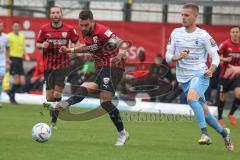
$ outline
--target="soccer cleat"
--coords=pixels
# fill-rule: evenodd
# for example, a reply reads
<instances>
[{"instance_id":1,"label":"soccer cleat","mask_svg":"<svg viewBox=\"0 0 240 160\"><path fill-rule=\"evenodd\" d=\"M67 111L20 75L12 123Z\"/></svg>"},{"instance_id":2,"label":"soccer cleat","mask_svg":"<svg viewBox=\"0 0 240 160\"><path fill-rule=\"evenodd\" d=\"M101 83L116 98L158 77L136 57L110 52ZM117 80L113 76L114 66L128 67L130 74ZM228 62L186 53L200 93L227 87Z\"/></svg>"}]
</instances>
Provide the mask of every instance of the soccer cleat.
<instances>
[{"instance_id":1,"label":"soccer cleat","mask_svg":"<svg viewBox=\"0 0 240 160\"><path fill-rule=\"evenodd\" d=\"M52 122L50 124L50 128L53 129L57 129L56 123Z\"/></svg>"},{"instance_id":2,"label":"soccer cleat","mask_svg":"<svg viewBox=\"0 0 240 160\"><path fill-rule=\"evenodd\" d=\"M119 132L119 136L116 143L115 142L115 146L123 146L128 139L129 139L129 135L127 131L124 129L123 131Z\"/></svg>"},{"instance_id":3,"label":"soccer cleat","mask_svg":"<svg viewBox=\"0 0 240 160\"><path fill-rule=\"evenodd\" d=\"M202 145L208 145L212 144L211 138L207 135L206 134L202 134L200 139L198 141L199 144Z\"/></svg>"},{"instance_id":4,"label":"soccer cleat","mask_svg":"<svg viewBox=\"0 0 240 160\"><path fill-rule=\"evenodd\" d=\"M219 124L224 128L226 127L225 123L223 119L219 119L221 120L218 120Z\"/></svg>"},{"instance_id":5,"label":"soccer cleat","mask_svg":"<svg viewBox=\"0 0 240 160\"><path fill-rule=\"evenodd\" d=\"M57 103L55 107L56 110L64 110L69 107L69 103L66 101L62 101L58 103Z\"/></svg>"},{"instance_id":6,"label":"soccer cleat","mask_svg":"<svg viewBox=\"0 0 240 160\"><path fill-rule=\"evenodd\" d=\"M223 128L226 130L227 134L226 138L225 136L224 139L225 143L225 147L230 151L233 151L234 150L234 146L231 138L230 129L228 128Z\"/></svg>"},{"instance_id":7,"label":"soccer cleat","mask_svg":"<svg viewBox=\"0 0 240 160\"><path fill-rule=\"evenodd\" d=\"M236 127L237 123L233 115L228 115L228 118L230 122L234 127L235 125Z\"/></svg>"}]
</instances>

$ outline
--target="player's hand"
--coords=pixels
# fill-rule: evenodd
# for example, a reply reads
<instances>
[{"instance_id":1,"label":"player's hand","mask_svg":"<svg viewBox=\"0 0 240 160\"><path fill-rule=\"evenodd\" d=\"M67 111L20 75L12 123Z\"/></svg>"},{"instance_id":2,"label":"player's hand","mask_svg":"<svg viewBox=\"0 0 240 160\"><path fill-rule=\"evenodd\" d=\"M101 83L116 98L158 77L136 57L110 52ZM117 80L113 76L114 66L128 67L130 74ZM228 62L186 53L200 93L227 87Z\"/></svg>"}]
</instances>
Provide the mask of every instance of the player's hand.
<instances>
[{"instance_id":1,"label":"player's hand","mask_svg":"<svg viewBox=\"0 0 240 160\"><path fill-rule=\"evenodd\" d=\"M209 69L205 71L204 76L208 78L211 78L213 74L213 72Z\"/></svg>"},{"instance_id":2,"label":"player's hand","mask_svg":"<svg viewBox=\"0 0 240 160\"><path fill-rule=\"evenodd\" d=\"M42 43L42 48L43 48L45 49L49 47L49 43L46 41Z\"/></svg>"},{"instance_id":3,"label":"player's hand","mask_svg":"<svg viewBox=\"0 0 240 160\"><path fill-rule=\"evenodd\" d=\"M226 57L225 59L224 57L224 62L231 62L232 61L232 57Z\"/></svg>"},{"instance_id":4,"label":"player's hand","mask_svg":"<svg viewBox=\"0 0 240 160\"><path fill-rule=\"evenodd\" d=\"M189 53L189 50L186 50L182 51L178 56L177 54L174 58L173 56L173 61L177 61L182 59L186 57Z\"/></svg>"},{"instance_id":5,"label":"player's hand","mask_svg":"<svg viewBox=\"0 0 240 160\"><path fill-rule=\"evenodd\" d=\"M179 56L181 60L182 59L184 58L189 54L189 50L185 50L181 52Z\"/></svg>"},{"instance_id":6,"label":"player's hand","mask_svg":"<svg viewBox=\"0 0 240 160\"><path fill-rule=\"evenodd\" d=\"M68 48L65 46L61 46L59 50L60 53L69 53L69 48Z\"/></svg>"},{"instance_id":7,"label":"player's hand","mask_svg":"<svg viewBox=\"0 0 240 160\"><path fill-rule=\"evenodd\" d=\"M228 79L232 79L237 76L237 73L236 73L234 68L236 67L229 64L228 67L225 72L224 77L224 78Z\"/></svg>"}]
</instances>

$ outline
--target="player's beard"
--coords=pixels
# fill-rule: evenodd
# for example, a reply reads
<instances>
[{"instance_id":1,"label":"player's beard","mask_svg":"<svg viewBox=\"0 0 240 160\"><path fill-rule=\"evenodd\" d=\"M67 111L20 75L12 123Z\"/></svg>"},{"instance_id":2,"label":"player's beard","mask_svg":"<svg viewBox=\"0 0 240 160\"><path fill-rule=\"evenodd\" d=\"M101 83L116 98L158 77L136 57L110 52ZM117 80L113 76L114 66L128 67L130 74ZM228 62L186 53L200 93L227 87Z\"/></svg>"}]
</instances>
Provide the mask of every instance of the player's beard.
<instances>
[{"instance_id":1,"label":"player's beard","mask_svg":"<svg viewBox=\"0 0 240 160\"><path fill-rule=\"evenodd\" d=\"M54 20L56 21L52 20L52 25L54 28L58 28L62 25L62 21L58 19L59 20Z\"/></svg>"}]
</instances>

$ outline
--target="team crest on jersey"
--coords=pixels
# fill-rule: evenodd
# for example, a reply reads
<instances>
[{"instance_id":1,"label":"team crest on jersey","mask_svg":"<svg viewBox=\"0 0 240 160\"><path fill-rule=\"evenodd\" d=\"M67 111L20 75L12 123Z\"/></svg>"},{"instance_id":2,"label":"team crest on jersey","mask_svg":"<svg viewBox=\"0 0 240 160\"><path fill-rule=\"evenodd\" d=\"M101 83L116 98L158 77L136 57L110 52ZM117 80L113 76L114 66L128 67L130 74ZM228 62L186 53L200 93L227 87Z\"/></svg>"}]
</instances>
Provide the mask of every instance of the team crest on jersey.
<instances>
[{"instance_id":1,"label":"team crest on jersey","mask_svg":"<svg viewBox=\"0 0 240 160\"><path fill-rule=\"evenodd\" d=\"M213 48L214 47L216 46L216 43L212 37L210 40L210 43Z\"/></svg>"},{"instance_id":2,"label":"team crest on jersey","mask_svg":"<svg viewBox=\"0 0 240 160\"><path fill-rule=\"evenodd\" d=\"M99 37L95 36L93 38L94 43L97 43L98 42L98 38Z\"/></svg>"},{"instance_id":3,"label":"team crest on jersey","mask_svg":"<svg viewBox=\"0 0 240 160\"><path fill-rule=\"evenodd\" d=\"M65 38L67 37L67 32L62 32L62 37Z\"/></svg>"}]
</instances>

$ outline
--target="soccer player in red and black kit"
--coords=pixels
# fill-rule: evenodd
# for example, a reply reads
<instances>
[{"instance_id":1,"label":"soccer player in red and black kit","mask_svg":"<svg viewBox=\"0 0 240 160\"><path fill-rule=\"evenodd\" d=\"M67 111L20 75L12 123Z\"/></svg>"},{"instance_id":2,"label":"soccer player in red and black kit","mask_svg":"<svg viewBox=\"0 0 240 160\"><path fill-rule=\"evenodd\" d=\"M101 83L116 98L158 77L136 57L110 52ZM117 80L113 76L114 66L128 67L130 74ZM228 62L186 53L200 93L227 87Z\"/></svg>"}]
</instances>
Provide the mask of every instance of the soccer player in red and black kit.
<instances>
[{"instance_id":1,"label":"soccer player in red and black kit","mask_svg":"<svg viewBox=\"0 0 240 160\"><path fill-rule=\"evenodd\" d=\"M233 126L237 124L235 119L233 116L234 113L237 109L240 104L240 76L236 76L236 77L232 79L224 77L225 73L228 69L228 67L233 66L240 66L240 29L238 26L234 26L230 28L230 39L225 40L220 46L219 49L220 58L221 62L220 75L220 93L218 109L218 119L221 125L225 127L225 124L222 118L222 116L225 100L227 95L227 91L234 90L234 92L235 98L233 102L232 107L228 115L228 118Z\"/></svg>"},{"instance_id":2,"label":"soccer player in red and black kit","mask_svg":"<svg viewBox=\"0 0 240 160\"><path fill-rule=\"evenodd\" d=\"M91 54L94 60L96 68L96 78L95 82L85 82L78 88L78 92L81 97L75 95L71 97L67 100L59 103L56 106L57 109L64 109L83 100L87 96L97 91L99 95L101 105L105 111L107 111L112 121L119 132L119 136L115 145L120 146L124 145L129 136L128 132L124 128L123 123L121 119L119 110L116 108L112 102L116 88L122 77L124 72L125 60L125 49L120 49L123 47L120 47L123 41L114 34L109 28L94 21L92 12L88 10L80 11L79 18L79 23L85 44L85 46L72 48L61 47L60 51L63 54L67 53L71 55L75 55L75 53L85 53L87 52Z\"/></svg>"},{"instance_id":3,"label":"soccer player in red and black kit","mask_svg":"<svg viewBox=\"0 0 240 160\"><path fill-rule=\"evenodd\" d=\"M63 46L68 46L70 42L77 44L79 39L79 37L76 31L73 27L62 22L62 11L59 6L55 6L50 9L50 14L51 22L42 26L38 36L37 42L38 42L37 46L43 49L44 72L44 76L46 83L46 98L49 104L53 105L57 102L61 101L62 92L64 88L64 81L69 68L70 59L68 55L59 53L59 49ZM54 110L49 110L52 117L51 127L55 127L58 115L58 111Z\"/></svg>"}]
</instances>

